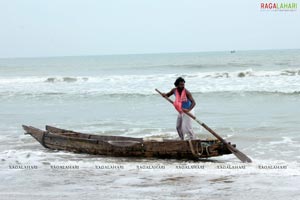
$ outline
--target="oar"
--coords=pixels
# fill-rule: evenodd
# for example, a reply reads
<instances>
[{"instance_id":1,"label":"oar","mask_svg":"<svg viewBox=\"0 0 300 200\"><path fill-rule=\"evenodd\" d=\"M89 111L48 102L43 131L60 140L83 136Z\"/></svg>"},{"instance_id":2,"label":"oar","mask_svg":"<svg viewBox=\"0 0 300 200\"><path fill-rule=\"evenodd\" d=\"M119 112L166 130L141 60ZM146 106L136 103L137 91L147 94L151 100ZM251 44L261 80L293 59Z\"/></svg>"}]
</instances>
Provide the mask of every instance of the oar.
<instances>
[{"instance_id":1,"label":"oar","mask_svg":"<svg viewBox=\"0 0 300 200\"><path fill-rule=\"evenodd\" d=\"M224 144L225 144L228 149L238 158L243 162L248 162L248 163L252 162L250 158L248 157L243 153L234 147L225 140L214 131L210 128L203 122L199 120L193 115L187 112L184 113L186 114L193 119L199 124L202 126L219 140ZM173 104L173 101L167 97L162 94L158 89L155 89L158 93L168 101Z\"/></svg>"}]
</instances>

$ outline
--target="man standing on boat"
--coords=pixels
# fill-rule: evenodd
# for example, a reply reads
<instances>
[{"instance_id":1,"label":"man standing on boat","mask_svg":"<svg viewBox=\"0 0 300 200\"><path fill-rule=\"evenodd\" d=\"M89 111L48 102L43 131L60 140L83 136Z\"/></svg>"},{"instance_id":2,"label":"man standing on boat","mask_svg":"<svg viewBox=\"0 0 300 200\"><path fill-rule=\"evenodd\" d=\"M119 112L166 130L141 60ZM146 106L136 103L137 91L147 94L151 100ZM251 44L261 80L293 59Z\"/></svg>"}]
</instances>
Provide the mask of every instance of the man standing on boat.
<instances>
[{"instance_id":1,"label":"man standing on boat","mask_svg":"<svg viewBox=\"0 0 300 200\"><path fill-rule=\"evenodd\" d=\"M193 98L191 93L185 88L185 81L182 77L178 77L180 78L177 78L174 84L176 86L171 91L167 93L163 93L163 96L168 97L169 97L174 94L176 99L175 98L174 105L175 109L179 112L177 120L177 123L176 128L179 136L183 141L186 133L188 135L189 139L194 139L195 135L192 126L192 118L191 118L187 115L184 113L188 112L194 115L194 111L193 108L195 107L196 103Z\"/></svg>"}]
</instances>

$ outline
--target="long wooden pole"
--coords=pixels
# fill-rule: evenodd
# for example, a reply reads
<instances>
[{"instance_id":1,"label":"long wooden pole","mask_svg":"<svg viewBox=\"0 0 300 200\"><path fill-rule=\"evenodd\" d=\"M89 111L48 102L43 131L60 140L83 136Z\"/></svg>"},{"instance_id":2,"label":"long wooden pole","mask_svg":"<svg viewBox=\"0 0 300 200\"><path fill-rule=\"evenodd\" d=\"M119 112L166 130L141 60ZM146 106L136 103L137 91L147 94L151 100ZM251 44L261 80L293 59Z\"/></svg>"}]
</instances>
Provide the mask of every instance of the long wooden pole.
<instances>
[{"instance_id":1,"label":"long wooden pole","mask_svg":"<svg viewBox=\"0 0 300 200\"><path fill-rule=\"evenodd\" d=\"M219 140L224 144L225 144L228 149L238 158L243 162L247 162L250 163L253 161L243 153L237 149L220 136L203 122L195 117L195 116L190 113L186 112L184 113L186 114L194 120L199 124L202 126ZM165 96L157 89L155 89L160 95L172 104L175 103L172 100Z\"/></svg>"}]
</instances>

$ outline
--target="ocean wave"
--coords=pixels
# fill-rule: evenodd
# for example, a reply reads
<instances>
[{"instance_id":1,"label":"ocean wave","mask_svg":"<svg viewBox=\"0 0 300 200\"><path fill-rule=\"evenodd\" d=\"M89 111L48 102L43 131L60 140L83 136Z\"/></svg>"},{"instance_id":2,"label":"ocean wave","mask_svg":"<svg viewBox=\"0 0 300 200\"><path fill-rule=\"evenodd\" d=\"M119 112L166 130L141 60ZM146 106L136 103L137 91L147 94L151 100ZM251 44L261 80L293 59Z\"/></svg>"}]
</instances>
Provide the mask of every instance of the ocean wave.
<instances>
[{"instance_id":1,"label":"ocean wave","mask_svg":"<svg viewBox=\"0 0 300 200\"><path fill-rule=\"evenodd\" d=\"M127 80L125 79L132 80L139 80L141 81L154 80L158 78L162 79L166 79L171 78L173 79L179 76L186 78L199 78L203 79L220 78L235 78L254 77L252 78L261 77L275 77L296 76L300 76L300 69L286 69L275 71L255 71L250 68L245 70L239 71L229 71L231 72L223 71L201 72L197 73L185 74L161 74L139 75L117 75L95 76L82 77L78 76L62 76L56 75L58 76L42 77L37 76L21 77L0 77L0 85L15 83L58 83L63 82L67 83L82 82L97 82L110 81Z\"/></svg>"},{"instance_id":2,"label":"ocean wave","mask_svg":"<svg viewBox=\"0 0 300 200\"><path fill-rule=\"evenodd\" d=\"M103 165L106 163L110 163L110 165L121 165L128 171L136 170L136 165L155 165L160 164L165 166L168 170L163 170L162 177L165 173L169 174L188 173L186 174L194 173L206 175L210 174L219 175L251 175L255 174L268 175L280 175L281 177L300 176L299 167L299 162L295 161L288 161L280 159L268 159L252 158L253 162L245 164L240 162L234 155L225 155L221 157L205 160L199 162L183 160L171 160L149 159L121 158L105 156L96 156L85 154L76 154L71 152L46 150L42 148L38 150L21 149L19 150L12 149L0 152L0 160L3 166L4 167L9 168L9 166L38 166L38 170L49 170L50 165L80 166L80 170L86 169L90 171L95 170L95 165L99 164ZM186 166L191 165L200 165L204 166L204 170L191 169L184 171L177 168L178 165ZM8 170L7 173L16 173L16 170ZM158 173L162 171L158 170Z\"/></svg>"},{"instance_id":3,"label":"ocean wave","mask_svg":"<svg viewBox=\"0 0 300 200\"><path fill-rule=\"evenodd\" d=\"M104 98L102 97L109 98L115 98L119 99L126 98L145 98L155 96L158 94L156 93L150 93L146 94L142 93L107 93L109 92L104 93L100 91L98 92L86 93L88 92L71 92L65 91L67 92L34 92L30 93L24 92L26 93L19 92L1 93L0 91L0 99L9 99L19 97L19 98L30 99L61 98L65 99L84 98ZM222 91L214 92L216 91L213 91L209 92L193 92L194 96L198 95L207 94L216 95L214 94L225 95L277 95L281 96L286 95L300 95L300 91L287 92L269 91Z\"/></svg>"},{"instance_id":4,"label":"ocean wave","mask_svg":"<svg viewBox=\"0 0 300 200\"><path fill-rule=\"evenodd\" d=\"M279 71L253 71L252 69L248 69L243 71L229 72L216 72L205 76L202 78L232 78L237 77L241 78L248 77L270 77L289 76L300 76L300 69L287 69Z\"/></svg>"},{"instance_id":5,"label":"ocean wave","mask_svg":"<svg viewBox=\"0 0 300 200\"><path fill-rule=\"evenodd\" d=\"M134 95L138 96L142 95L146 96L156 94L154 88L159 88L165 92L169 91L174 81L179 76L186 78L186 86L192 93L244 93L279 94L287 94L298 95L300 92L300 69L288 69L277 71L253 71L251 68L243 71L229 72L206 72L186 74L161 74L139 75L110 75L82 77L78 76L61 76L39 77L10 77L8 78L0 77L0 97L7 98L17 96L32 96L32 97L76 95L85 97L90 96L99 96L103 95L118 96Z\"/></svg>"},{"instance_id":6,"label":"ocean wave","mask_svg":"<svg viewBox=\"0 0 300 200\"><path fill-rule=\"evenodd\" d=\"M46 79L45 82L53 83L58 82L66 82L70 83L80 81L88 81L88 78L86 77L50 77Z\"/></svg>"}]
</instances>

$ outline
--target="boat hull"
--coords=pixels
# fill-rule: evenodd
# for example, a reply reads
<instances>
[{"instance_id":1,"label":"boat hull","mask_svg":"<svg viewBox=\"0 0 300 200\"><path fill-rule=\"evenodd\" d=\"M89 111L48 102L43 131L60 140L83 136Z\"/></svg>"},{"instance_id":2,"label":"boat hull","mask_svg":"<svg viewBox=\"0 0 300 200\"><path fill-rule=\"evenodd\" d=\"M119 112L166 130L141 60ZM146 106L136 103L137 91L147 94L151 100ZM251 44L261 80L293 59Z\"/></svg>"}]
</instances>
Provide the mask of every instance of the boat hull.
<instances>
[{"instance_id":1,"label":"boat hull","mask_svg":"<svg viewBox=\"0 0 300 200\"><path fill-rule=\"evenodd\" d=\"M185 141L179 140L157 139L153 140L149 139L115 136L103 136L91 134L86 134L69 130L61 129L47 125L45 131L31 126L27 126L23 125L23 129L27 132L24 134L29 134L39 142L43 147L55 150L61 150L79 153L84 153L96 155L102 155L124 157L145 157L183 159L194 159L215 157L231 153L224 144L216 140L193 140Z\"/></svg>"}]
</instances>

